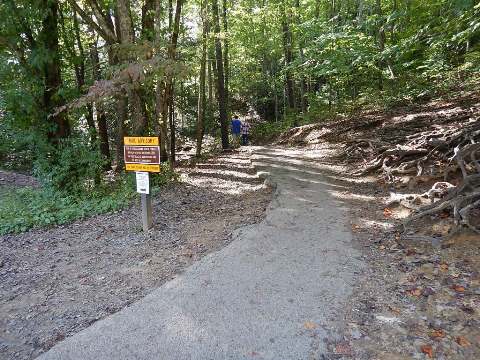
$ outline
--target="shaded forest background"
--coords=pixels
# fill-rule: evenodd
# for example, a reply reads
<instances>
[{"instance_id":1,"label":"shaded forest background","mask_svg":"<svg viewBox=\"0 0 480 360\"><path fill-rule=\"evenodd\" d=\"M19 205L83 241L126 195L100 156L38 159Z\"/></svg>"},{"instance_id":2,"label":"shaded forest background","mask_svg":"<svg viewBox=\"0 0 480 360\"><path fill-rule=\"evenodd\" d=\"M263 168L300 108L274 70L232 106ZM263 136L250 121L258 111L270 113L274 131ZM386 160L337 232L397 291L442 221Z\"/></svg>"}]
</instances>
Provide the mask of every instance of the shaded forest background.
<instances>
[{"instance_id":1,"label":"shaded forest background","mask_svg":"<svg viewBox=\"0 0 480 360\"><path fill-rule=\"evenodd\" d=\"M212 136L224 150L229 148L229 118L235 113L255 119L254 136L265 139L291 127L327 119L333 115L374 107L389 107L402 103L413 103L460 86L467 88L477 81L480 64L480 4L473 0L147 0L46 0L28 1L4 0L0 5L0 130L0 164L1 168L31 170L43 185L43 193L34 195L28 190L10 195L24 200L36 197L39 209L34 215L27 211L1 231L24 230L24 224L60 223L90 213L117 209L130 197L131 178L113 175L112 169L120 174L123 168L123 137L127 135L153 135L161 138L165 172L154 179L158 184L172 179L177 150L189 138L195 141L197 156L201 156L203 139ZM4 208L5 215L19 209L13 206Z\"/></svg>"}]
</instances>

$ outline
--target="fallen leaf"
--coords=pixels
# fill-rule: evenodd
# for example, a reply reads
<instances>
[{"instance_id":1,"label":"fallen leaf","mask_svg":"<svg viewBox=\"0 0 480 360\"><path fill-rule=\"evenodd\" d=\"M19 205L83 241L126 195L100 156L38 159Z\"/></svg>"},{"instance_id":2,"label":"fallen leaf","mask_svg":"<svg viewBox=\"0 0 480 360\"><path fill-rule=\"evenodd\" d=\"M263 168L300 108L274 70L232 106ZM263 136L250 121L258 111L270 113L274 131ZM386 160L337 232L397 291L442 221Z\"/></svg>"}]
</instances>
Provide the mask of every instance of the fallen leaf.
<instances>
[{"instance_id":1,"label":"fallen leaf","mask_svg":"<svg viewBox=\"0 0 480 360\"><path fill-rule=\"evenodd\" d=\"M407 293L413 296L417 296L417 297L421 295L422 294L422 290L419 288L413 288L415 289L408 290Z\"/></svg>"},{"instance_id":2,"label":"fallen leaf","mask_svg":"<svg viewBox=\"0 0 480 360\"><path fill-rule=\"evenodd\" d=\"M471 307L466 305L462 305L461 308L463 311L469 314L474 314L475 312L475 310Z\"/></svg>"},{"instance_id":3,"label":"fallen leaf","mask_svg":"<svg viewBox=\"0 0 480 360\"><path fill-rule=\"evenodd\" d=\"M421 349L422 353L426 354L429 358L433 358L433 351L432 346L428 345L424 345L420 347L422 348Z\"/></svg>"},{"instance_id":4,"label":"fallen leaf","mask_svg":"<svg viewBox=\"0 0 480 360\"><path fill-rule=\"evenodd\" d=\"M456 341L459 345L463 347L467 347L471 345L469 341L464 337L462 336L458 336L457 338L456 336Z\"/></svg>"},{"instance_id":5,"label":"fallen leaf","mask_svg":"<svg viewBox=\"0 0 480 360\"><path fill-rule=\"evenodd\" d=\"M314 322L308 321L304 323L304 328L308 330L312 330L317 328L317 326Z\"/></svg>"},{"instance_id":6,"label":"fallen leaf","mask_svg":"<svg viewBox=\"0 0 480 360\"><path fill-rule=\"evenodd\" d=\"M422 292L423 296L427 297L432 295L435 294L435 290L430 287L426 287Z\"/></svg>"},{"instance_id":7,"label":"fallen leaf","mask_svg":"<svg viewBox=\"0 0 480 360\"><path fill-rule=\"evenodd\" d=\"M464 287L460 285L454 284L453 286L452 284L452 289L456 291L457 292L463 293L465 290L465 288Z\"/></svg>"},{"instance_id":8,"label":"fallen leaf","mask_svg":"<svg viewBox=\"0 0 480 360\"><path fill-rule=\"evenodd\" d=\"M342 343L336 344L335 349L335 353L338 354L349 356L353 355L352 354L352 350L349 344L350 343L344 342Z\"/></svg>"},{"instance_id":9,"label":"fallen leaf","mask_svg":"<svg viewBox=\"0 0 480 360\"><path fill-rule=\"evenodd\" d=\"M431 334L430 336L433 338L444 338L446 335L444 330L440 329L436 330L434 330Z\"/></svg>"},{"instance_id":10,"label":"fallen leaf","mask_svg":"<svg viewBox=\"0 0 480 360\"><path fill-rule=\"evenodd\" d=\"M383 212L384 213L384 217L388 218L392 216L393 213L391 209L387 208L385 208Z\"/></svg>"},{"instance_id":11,"label":"fallen leaf","mask_svg":"<svg viewBox=\"0 0 480 360\"><path fill-rule=\"evenodd\" d=\"M416 253L415 249L407 249L406 252L406 256L411 256L416 254Z\"/></svg>"},{"instance_id":12,"label":"fallen leaf","mask_svg":"<svg viewBox=\"0 0 480 360\"><path fill-rule=\"evenodd\" d=\"M439 267L440 269L440 271L444 272L448 271L449 267L448 264L444 263L441 263Z\"/></svg>"},{"instance_id":13,"label":"fallen leaf","mask_svg":"<svg viewBox=\"0 0 480 360\"><path fill-rule=\"evenodd\" d=\"M451 215L447 212L441 212L439 215L439 216L441 219L445 219L449 217Z\"/></svg>"},{"instance_id":14,"label":"fallen leaf","mask_svg":"<svg viewBox=\"0 0 480 360\"><path fill-rule=\"evenodd\" d=\"M401 312L401 310L395 307L389 305L388 307L390 311L396 314L397 315L399 315Z\"/></svg>"},{"instance_id":15,"label":"fallen leaf","mask_svg":"<svg viewBox=\"0 0 480 360\"><path fill-rule=\"evenodd\" d=\"M352 231L356 232L357 231L360 229L360 226L356 224L352 224Z\"/></svg>"}]
</instances>

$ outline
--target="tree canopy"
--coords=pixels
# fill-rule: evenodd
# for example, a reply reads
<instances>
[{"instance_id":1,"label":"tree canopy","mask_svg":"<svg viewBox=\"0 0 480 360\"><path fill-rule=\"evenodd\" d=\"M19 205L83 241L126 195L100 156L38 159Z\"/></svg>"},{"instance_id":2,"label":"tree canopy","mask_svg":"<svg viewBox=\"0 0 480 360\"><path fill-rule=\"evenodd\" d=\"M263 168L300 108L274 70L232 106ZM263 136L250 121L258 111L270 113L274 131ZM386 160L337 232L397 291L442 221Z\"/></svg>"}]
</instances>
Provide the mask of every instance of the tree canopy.
<instances>
[{"instance_id":1,"label":"tree canopy","mask_svg":"<svg viewBox=\"0 0 480 360\"><path fill-rule=\"evenodd\" d=\"M284 127L321 119L334 113L371 105L385 105L414 100L476 77L480 62L480 5L473 0L187 0L50 0L24 1L4 0L0 7L0 91L0 157L5 165L28 166L47 179L51 170L60 161L74 168L76 159L66 160L63 154L79 147L89 154L86 161L96 166L81 165L100 173L111 168L122 169L123 135L158 135L161 139L163 159L174 166L178 135L197 137L197 155L201 155L202 139L205 134L220 138L223 149L228 147L228 120L233 113L256 115L267 124ZM92 173L78 169L79 177L92 177Z\"/></svg>"}]
</instances>

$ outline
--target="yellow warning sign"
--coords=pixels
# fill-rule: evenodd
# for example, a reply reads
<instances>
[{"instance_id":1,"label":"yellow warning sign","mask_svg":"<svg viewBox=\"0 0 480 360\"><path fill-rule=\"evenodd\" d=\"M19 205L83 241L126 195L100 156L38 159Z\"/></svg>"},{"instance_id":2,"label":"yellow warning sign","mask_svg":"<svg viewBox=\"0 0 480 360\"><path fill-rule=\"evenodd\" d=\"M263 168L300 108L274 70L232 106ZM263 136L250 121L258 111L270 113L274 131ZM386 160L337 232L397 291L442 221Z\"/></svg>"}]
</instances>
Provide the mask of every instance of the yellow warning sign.
<instances>
[{"instance_id":1,"label":"yellow warning sign","mask_svg":"<svg viewBox=\"0 0 480 360\"><path fill-rule=\"evenodd\" d=\"M160 172L160 165L150 164L133 164L129 163L131 164L125 164L125 167L126 171L130 171L149 172Z\"/></svg>"},{"instance_id":2,"label":"yellow warning sign","mask_svg":"<svg viewBox=\"0 0 480 360\"><path fill-rule=\"evenodd\" d=\"M124 137L124 145L137 146L159 146L159 138L157 137Z\"/></svg>"}]
</instances>

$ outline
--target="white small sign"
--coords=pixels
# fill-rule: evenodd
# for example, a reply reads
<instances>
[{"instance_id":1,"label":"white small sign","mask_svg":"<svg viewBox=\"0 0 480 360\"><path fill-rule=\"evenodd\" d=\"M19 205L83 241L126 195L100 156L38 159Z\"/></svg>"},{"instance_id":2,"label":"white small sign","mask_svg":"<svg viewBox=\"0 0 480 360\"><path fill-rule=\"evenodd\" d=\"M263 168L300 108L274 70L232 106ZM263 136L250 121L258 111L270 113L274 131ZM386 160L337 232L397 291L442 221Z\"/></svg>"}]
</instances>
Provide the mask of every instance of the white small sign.
<instances>
[{"instance_id":1,"label":"white small sign","mask_svg":"<svg viewBox=\"0 0 480 360\"><path fill-rule=\"evenodd\" d=\"M136 176L137 192L143 194L149 194L150 187L149 186L149 173L147 172L136 172Z\"/></svg>"}]
</instances>

